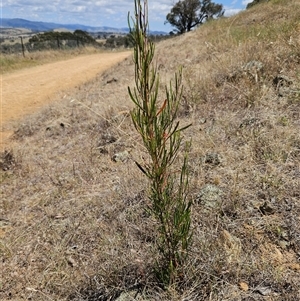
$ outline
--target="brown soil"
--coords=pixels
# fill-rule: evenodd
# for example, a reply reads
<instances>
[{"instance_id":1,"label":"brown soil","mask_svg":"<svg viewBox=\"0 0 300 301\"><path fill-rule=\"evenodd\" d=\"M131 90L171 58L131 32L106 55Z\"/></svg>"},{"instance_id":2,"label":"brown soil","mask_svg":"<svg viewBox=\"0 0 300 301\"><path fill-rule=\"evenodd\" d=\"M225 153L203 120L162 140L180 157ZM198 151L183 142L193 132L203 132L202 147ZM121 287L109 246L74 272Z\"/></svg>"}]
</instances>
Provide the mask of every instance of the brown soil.
<instances>
[{"instance_id":1,"label":"brown soil","mask_svg":"<svg viewBox=\"0 0 300 301\"><path fill-rule=\"evenodd\" d=\"M7 145L9 136L13 133L12 124L16 121L27 115L36 111L44 105L54 100L57 93L77 86L94 78L97 74L102 72L129 56L131 52L106 53L102 53L82 56L62 61L47 64L39 66L20 70L12 73L6 74L2 76L2 84L0 104L1 105L0 128L0 142L1 150Z\"/></svg>"}]
</instances>

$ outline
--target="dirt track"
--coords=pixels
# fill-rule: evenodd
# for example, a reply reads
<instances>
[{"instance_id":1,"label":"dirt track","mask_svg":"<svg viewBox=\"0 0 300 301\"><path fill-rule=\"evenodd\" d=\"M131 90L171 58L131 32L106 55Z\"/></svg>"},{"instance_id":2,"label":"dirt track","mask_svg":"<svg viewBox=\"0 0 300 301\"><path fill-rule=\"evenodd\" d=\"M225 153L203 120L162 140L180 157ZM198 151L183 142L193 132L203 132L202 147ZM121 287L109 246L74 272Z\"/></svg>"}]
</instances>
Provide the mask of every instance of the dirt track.
<instances>
[{"instance_id":1,"label":"dirt track","mask_svg":"<svg viewBox=\"0 0 300 301\"><path fill-rule=\"evenodd\" d=\"M0 152L4 148L11 133L8 126L12 121L16 121L28 114L36 111L44 105L54 100L58 92L72 88L93 78L99 73L104 71L129 56L131 52L120 52L118 53L105 53L86 55L62 61L47 64L40 66L24 69L11 73L3 75L1 83L1 95L0 104L1 108L0 125Z\"/></svg>"}]
</instances>

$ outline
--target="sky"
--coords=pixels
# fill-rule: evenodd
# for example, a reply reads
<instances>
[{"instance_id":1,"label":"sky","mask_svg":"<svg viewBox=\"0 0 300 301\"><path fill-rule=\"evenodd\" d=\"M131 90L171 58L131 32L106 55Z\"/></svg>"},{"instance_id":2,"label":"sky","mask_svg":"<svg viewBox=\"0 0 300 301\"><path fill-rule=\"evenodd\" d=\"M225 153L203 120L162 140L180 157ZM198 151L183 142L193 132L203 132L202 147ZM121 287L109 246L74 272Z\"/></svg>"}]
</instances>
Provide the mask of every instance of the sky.
<instances>
[{"instance_id":1,"label":"sky","mask_svg":"<svg viewBox=\"0 0 300 301\"><path fill-rule=\"evenodd\" d=\"M0 0L1 18L20 18L32 21L37 21L50 22L64 24L79 24L98 27L99 26L106 26L118 28L127 27L127 18L128 12L133 13L134 9L134 0L43 0ZM168 32L173 29L169 24L164 25L166 16L177 1L178 0L148 0L150 29ZM233 15L246 7L247 3L252 2L252 0L213 0L214 3L222 4L225 10L225 16Z\"/></svg>"}]
</instances>

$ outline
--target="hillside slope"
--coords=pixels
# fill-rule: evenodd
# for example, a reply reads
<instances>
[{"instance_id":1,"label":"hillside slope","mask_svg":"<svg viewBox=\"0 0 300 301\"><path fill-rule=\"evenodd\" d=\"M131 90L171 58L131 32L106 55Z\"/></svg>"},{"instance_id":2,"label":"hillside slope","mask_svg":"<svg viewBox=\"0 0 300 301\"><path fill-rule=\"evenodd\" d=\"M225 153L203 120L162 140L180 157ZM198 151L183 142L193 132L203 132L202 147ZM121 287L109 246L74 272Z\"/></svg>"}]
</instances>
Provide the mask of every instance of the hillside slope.
<instances>
[{"instance_id":1,"label":"hillside slope","mask_svg":"<svg viewBox=\"0 0 300 301\"><path fill-rule=\"evenodd\" d=\"M147 155L128 115L132 105L127 94L127 86L134 86L134 66L130 58L87 84L58 98L57 102L22 122L15 132L12 147L2 154L0 231L3 280L0 289L0 298L4 300L120 300L120 296L125 300L277 300L299 300L300 266L300 115L300 1L273 0L256 6L233 17L207 23L195 31L158 44L156 55L162 90L181 65L183 69L184 85L180 121L182 125L192 122L192 126L184 132L186 139L192 138L192 148L189 156L190 176L190 196L193 200L193 219L194 239L188 262L181 272L181 280L176 287L163 291L151 271L156 259L152 252L155 241L155 223L145 210L147 203L147 182L133 161L147 161Z\"/></svg>"}]
</instances>

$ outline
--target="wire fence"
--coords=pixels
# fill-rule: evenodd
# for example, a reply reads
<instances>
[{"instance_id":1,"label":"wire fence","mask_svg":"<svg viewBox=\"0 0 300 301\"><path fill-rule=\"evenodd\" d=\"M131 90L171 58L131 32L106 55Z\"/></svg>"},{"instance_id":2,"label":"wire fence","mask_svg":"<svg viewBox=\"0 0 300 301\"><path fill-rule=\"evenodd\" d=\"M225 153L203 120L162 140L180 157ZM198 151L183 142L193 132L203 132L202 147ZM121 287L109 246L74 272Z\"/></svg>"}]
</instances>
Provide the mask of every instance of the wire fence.
<instances>
[{"instance_id":1,"label":"wire fence","mask_svg":"<svg viewBox=\"0 0 300 301\"><path fill-rule=\"evenodd\" d=\"M97 47L101 46L96 43L86 42L80 39L81 38L75 39L54 39L42 41L26 42L24 43L22 37L19 42L16 41L8 43L2 42L0 45L0 52L4 54L16 54L20 53L24 56L28 53L37 51L48 50L58 50L56 49L65 50L92 45Z\"/></svg>"},{"instance_id":2,"label":"wire fence","mask_svg":"<svg viewBox=\"0 0 300 301\"><path fill-rule=\"evenodd\" d=\"M50 38L43 36L40 38L27 38L19 37L13 38L9 41L0 38L0 53L5 54L20 54L24 56L28 53L39 51L50 50L65 50L88 46L100 47L109 48L111 49L124 47L125 48L129 48L133 47L132 41L128 35L112 35L100 42L97 42L94 38L83 36L85 37L80 36L71 38L62 38L61 35L53 35L47 34ZM154 35L149 37L155 43L172 37L173 36L161 35Z\"/></svg>"}]
</instances>

